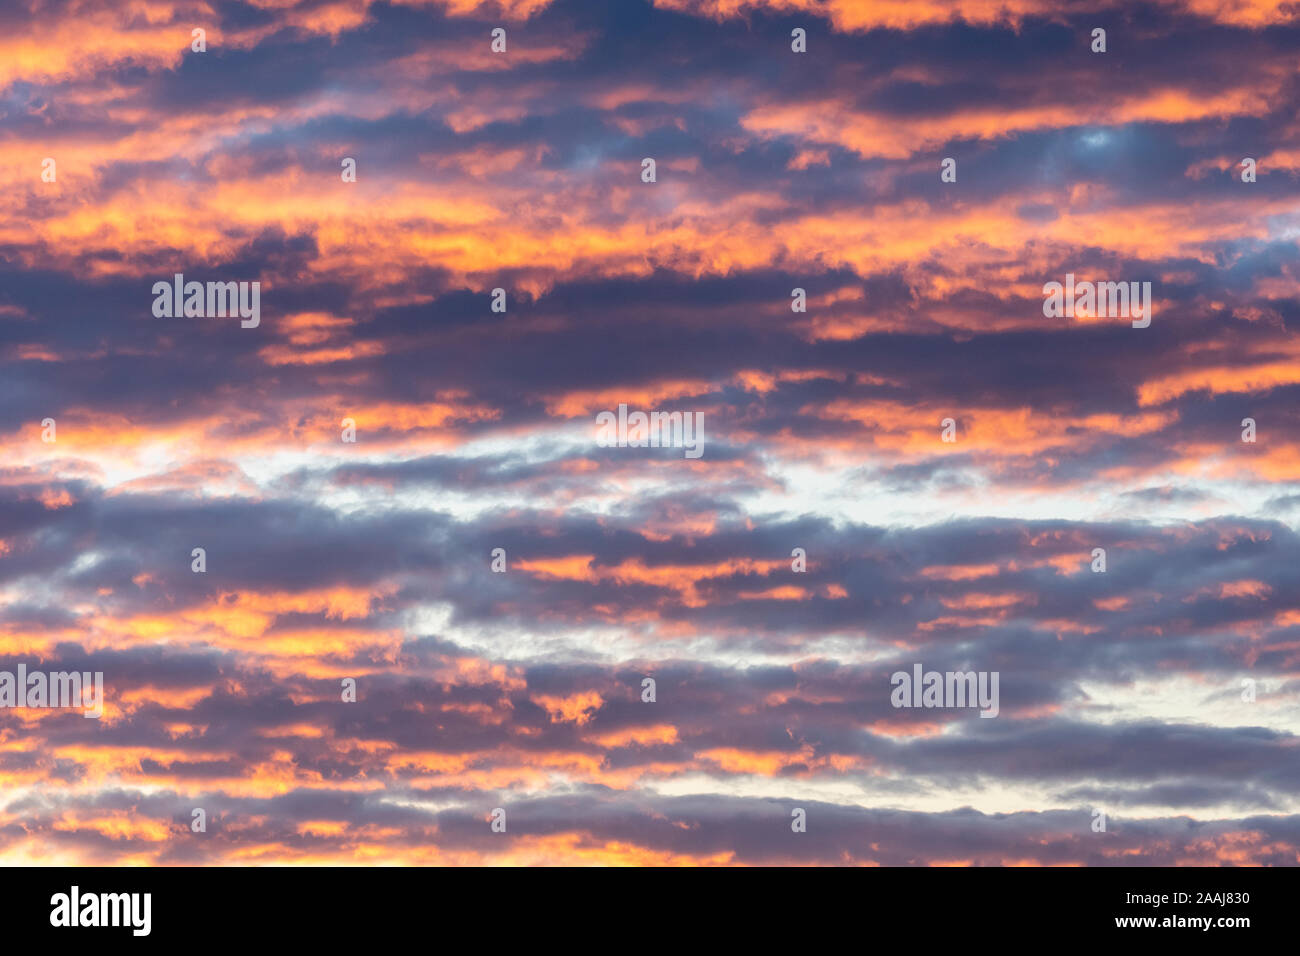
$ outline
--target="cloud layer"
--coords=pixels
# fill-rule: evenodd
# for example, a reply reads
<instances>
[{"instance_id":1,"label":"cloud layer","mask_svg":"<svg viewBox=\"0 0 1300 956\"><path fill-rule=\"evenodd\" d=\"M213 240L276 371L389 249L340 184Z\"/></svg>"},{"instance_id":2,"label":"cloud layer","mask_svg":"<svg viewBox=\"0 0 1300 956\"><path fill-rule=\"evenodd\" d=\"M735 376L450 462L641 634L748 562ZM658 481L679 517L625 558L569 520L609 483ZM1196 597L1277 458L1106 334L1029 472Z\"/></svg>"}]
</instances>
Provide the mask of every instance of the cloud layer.
<instances>
[{"instance_id":1,"label":"cloud layer","mask_svg":"<svg viewBox=\"0 0 1300 956\"><path fill-rule=\"evenodd\" d=\"M1300 865L1300 15L1292 3L835 2L735 0L84 3L10 3L0 15L0 527L0 667L104 672L104 718L58 709L0 709L0 860L19 863L879 864ZM924 668L998 672L1001 712L893 707L891 674ZM180 272L190 281L260 281L262 320L154 317L152 287ZM703 413L706 451L600 446L595 416L619 408ZM1044 283L1150 281L1155 305L1148 329L1106 315L1044 316Z\"/></svg>"}]
</instances>

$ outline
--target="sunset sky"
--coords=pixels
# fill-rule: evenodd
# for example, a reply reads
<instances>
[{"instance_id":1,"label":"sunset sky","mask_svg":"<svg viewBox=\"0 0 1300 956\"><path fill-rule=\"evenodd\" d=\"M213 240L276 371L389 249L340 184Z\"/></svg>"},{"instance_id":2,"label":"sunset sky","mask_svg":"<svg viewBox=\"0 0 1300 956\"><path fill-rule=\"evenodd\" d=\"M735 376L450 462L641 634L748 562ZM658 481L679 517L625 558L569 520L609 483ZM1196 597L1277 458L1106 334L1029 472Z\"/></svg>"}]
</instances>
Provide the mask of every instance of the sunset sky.
<instances>
[{"instance_id":1,"label":"sunset sky","mask_svg":"<svg viewBox=\"0 0 1300 956\"><path fill-rule=\"evenodd\" d=\"M1282 0L395 0L11 0L0 17L0 669L103 671L103 719L69 709L0 708L0 862L12 864L245 864L1052 865L1300 864L1300 5ZM1001 712L893 707L890 674L926 670L998 672ZM260 326L229 317L155 317L152 286L181 272L187 281L260 282ZM598 445L595 416L619 408L703 414L705 452ZM1151 326L1102 315L1044 316L1044 283L1082 280L1152 283Z\"/></svg>"}]
</instances>

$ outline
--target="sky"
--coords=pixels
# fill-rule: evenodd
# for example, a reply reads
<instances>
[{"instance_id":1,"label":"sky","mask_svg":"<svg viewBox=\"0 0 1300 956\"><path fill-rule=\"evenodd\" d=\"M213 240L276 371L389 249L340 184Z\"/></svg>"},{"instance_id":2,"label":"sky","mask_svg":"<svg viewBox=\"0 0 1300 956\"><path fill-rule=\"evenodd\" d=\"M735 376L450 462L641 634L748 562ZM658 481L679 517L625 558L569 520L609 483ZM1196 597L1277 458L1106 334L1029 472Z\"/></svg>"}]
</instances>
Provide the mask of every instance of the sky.
<instances>
[{"instance_id":1,"label":"sky","mask_svg":"<svg viewBox=\"0 0 1300 956\"><path fill-rule=\"evenodd\" d=\"M103 673L103 716L68 707L0 706L0 862L12 864L825 865L1300 865L1300 7L1276 0L616 0L248 0L15 0L0 11L0 671ZM966 706L896 707L894 674L933 671L998 676L997 716ZM605 441L597 417L620 409L698 416L702 453ZM260 317L159 314L155 284L258 282ZM1069 282L1151 283L1149 325L1105 309L1049 310L1045 285Z\"/></svg>"}]
</instances>

